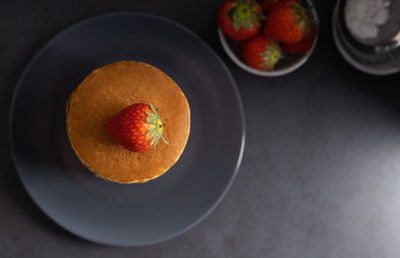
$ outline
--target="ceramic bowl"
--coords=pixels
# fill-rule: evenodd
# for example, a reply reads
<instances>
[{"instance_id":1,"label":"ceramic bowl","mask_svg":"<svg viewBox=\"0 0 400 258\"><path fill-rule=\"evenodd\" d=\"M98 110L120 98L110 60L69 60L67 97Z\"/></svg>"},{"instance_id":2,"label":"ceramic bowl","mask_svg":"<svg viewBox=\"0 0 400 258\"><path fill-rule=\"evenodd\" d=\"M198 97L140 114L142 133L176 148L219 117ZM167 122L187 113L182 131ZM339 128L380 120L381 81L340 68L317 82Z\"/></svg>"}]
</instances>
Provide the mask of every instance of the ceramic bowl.
<instances>
[{"instance_id":1,"label":"ceramic bowl","mask_svg":"<svg viewBox=\"0 0 400 258\"><path fill-rule=\"evenodd\" d=\"M306 53L302 54L290 54L283 51L284 58L279 61L275 66L273 70L268 71L260 70L253 68L249 66L245 63L241 53L240 47L240 43L229 38L224 35L220 29L218 29L218 33L220 42L224 50L231 60L241 68L246 71L255 75L268 77L281 76L289 73L294 71L300 67L307 62L313 51L316 45L318 38L318 32L315 38L312 48ZM315 7L311 8L311 12L319 28L319 21ZM305 3L305 7L314 6L310 0L306 0Z\"/></svg>"}]
</instances>

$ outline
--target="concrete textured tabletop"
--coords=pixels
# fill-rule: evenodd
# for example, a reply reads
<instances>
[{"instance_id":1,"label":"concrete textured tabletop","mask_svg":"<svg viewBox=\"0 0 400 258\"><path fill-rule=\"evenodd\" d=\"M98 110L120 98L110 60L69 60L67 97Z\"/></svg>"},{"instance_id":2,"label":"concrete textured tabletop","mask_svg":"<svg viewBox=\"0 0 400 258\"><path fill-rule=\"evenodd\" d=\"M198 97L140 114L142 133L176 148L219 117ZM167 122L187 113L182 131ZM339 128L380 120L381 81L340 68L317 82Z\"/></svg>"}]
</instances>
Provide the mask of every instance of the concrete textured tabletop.
<instances>
[{"instance_id":1,"label":"concrete textured tabletop","mask_svg":"<svg viewBox=\"0 0 400 258\"><path fill-rule=\"evenodd\" d=\"M314 1L320 20L320 37L314 53L306 64L292 74L275 78L262 78L246 73L231 62L218 42L215 14L219 1L128 1L124 0L20 1L5 0L0 3L0 142L0 257L211 257L342 258L400 258L400 111L399 98L400 74L382 77L364 74L354 69L341 57L334 44L331 31L331 21L335 0ZM191 29L209 44L228 66L238 85L242 98L246 115L246 145L242 165L236 180L223 201L206 219L193 229L176 238L160 244L137 248L121 248L101 246L88 242L66 232L43 214L30 198L20 182L11 160L8 144L8 112L12 94L21 72L38 49L61 30L88 17L110 12L132 10L149 12L175 20Z\"/></svg>"}]
</instances>

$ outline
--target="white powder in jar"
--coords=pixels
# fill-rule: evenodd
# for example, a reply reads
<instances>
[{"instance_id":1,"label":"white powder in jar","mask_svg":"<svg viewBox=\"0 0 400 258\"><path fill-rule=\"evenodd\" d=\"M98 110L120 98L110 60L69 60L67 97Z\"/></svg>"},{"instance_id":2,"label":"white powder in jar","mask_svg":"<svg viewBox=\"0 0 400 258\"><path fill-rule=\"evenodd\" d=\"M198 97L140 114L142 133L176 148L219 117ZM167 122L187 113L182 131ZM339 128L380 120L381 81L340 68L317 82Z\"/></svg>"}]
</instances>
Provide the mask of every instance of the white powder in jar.
<instances>
[{"instance_id":1,"label":"white powder in jar","mask_svg":"<svg viewBox=\"0 0 400 258\"><path fill-rule=\"evenodd\" d=\"M348 0L345 6L345 21L348 28L353 35L354 36L361 39L373 39L378 37L379 27L385 24L389 19L389 10L390 0Z\"/></svg>"}]
</instances>

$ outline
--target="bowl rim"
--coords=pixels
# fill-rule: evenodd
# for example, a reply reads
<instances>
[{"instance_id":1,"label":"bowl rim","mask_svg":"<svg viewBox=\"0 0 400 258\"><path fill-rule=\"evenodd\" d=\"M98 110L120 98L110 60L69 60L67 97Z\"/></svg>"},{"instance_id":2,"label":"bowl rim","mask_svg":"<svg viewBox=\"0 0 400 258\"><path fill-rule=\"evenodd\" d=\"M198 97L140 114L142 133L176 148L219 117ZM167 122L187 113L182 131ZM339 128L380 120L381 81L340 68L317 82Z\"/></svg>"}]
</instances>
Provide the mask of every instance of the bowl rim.
<instances>
[{"instance_id":1,"label":"bowl rim","mask_svg":"<svg viewBox=\"0 0 400 258\"><path fill-rule=\"evenodd\" d=\"M244 70L255 75L266 77L275 77L285 75L292 72L296 70L300 67L308 60L312 53L317 43L319 34L319 29L316 35L312 46L310 50L299 60L293 64L286 68L279 70L272 70L268 71L260 70L250 67L237 57L230 47L223 32L218 27L217 29L220 42L225 52L230 58L234 63ZM311 0L306 0L307 5L312 6L311 12L319 28L319 21L315 6Z\"/></svg>"}]
</instances>

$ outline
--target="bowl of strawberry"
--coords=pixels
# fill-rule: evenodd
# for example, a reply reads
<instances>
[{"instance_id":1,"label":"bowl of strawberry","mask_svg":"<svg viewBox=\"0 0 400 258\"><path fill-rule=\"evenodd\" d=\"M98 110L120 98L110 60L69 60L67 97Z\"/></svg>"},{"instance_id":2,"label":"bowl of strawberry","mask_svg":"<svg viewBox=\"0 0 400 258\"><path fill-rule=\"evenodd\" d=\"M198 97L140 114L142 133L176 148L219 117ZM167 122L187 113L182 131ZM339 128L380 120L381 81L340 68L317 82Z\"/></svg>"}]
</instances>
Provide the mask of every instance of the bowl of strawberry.
<instances>
[{"instance_id":1,"label":"bowl of strawberry","mask_svg":"<svg viewBox=\"0 0 400 258\"><path fill-rule=\"evenodd\" d=\"M225 0L218 6L217 13L218 35L223 48L232 61L246 71L259 76L279 76L287 74L295 70L305 63L313 51L317 41L319 24L317 14L311 0L262 0L258 1L254 0Z\"/></svg>"}]
</instances>

